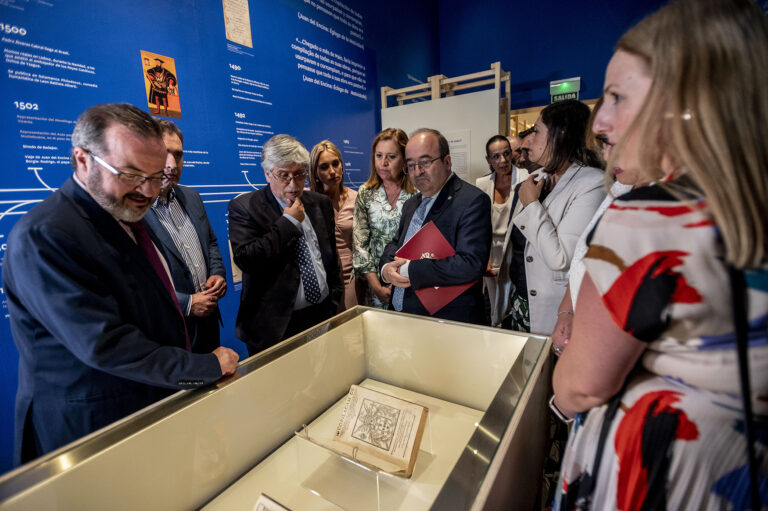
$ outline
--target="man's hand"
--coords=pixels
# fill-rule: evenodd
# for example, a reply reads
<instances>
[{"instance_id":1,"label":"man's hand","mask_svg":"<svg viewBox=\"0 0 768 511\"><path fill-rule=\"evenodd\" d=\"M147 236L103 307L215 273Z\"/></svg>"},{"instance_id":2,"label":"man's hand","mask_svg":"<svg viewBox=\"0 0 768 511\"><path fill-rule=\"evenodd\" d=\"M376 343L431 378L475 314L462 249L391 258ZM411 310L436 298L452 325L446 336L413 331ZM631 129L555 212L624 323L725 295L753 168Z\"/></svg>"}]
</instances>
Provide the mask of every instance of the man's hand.
<instances>
[{"instance_id":1,"label":"man's hand","mask_svg":"<svg viewBox=\"0 0 768 511\"><path fill-rule=\"evenodd\" d=\"M190 295L191 304L190 313L191 316L204 317L208 316L216 310L217 302L217 297L210 295L204 291Z\"/></svg>"},{"instance_id":2,"label":"man's hand","mask_svg":"<svg viewBox=\"0 0 768 511\"><path fill-rule=\"evenodd\" d=\"M409 278L400 275L399 271L400 267L408 261L407 259L396 257L393 262L387 263L382 269L382 275L386 281L397 287L403 288L407 288L411 286Z\"/></svg>"},{"instance_id":3,"label":"man's hand","mask_svg":"<svg viewBox=\"0 0 768 511\"><path fill-rule=\"evenodd\" d=\"M300 199L297 198L284 209L283 213L291 216L297 220L297 221L302 222L305 216L305 213L303 205Z\"/></svg>"},{"instance_id":4,"label":"man's hand","mask_svg":"<svg viewBox=\"0 0 768 511\"><path fill-rule=\"evenodd\" d=\"M217 358L221 368L222 376L230 375L234 373L237 367L239 356L236 352L226 347L220 346L212 352Z\"/></svg>"},{"instance_id":5,"label":"man's hand","mask_svg":"<svg viewBox=\"0 0 768 511\"><path fill-rule=\"evenodd\" d=\"M489 262L487 266L485 271L484 276L489 277L496 277L498 273L494 270Z\"/></svg>"},{"instance_id":6,"label":"man's hand","mask_svg":"<svg viewBox=\"0 0 768 511\"><path fill-rule=\"evenodd\" d=\"M224 277L217 275L211 275L207 280L205 285L205 289L204 293L211 296L215 297L217 300L221 298L225 295L227 287L226 281Z\"/></svg>"}]
</instances>

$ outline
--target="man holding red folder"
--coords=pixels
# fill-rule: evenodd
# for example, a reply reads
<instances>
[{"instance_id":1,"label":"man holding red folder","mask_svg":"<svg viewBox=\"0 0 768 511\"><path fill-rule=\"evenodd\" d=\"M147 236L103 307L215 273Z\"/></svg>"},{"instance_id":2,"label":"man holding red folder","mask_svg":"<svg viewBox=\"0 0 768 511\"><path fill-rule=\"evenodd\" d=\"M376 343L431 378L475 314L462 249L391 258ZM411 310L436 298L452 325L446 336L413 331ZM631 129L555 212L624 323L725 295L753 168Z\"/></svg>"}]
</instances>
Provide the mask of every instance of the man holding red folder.
<instances>
[{"instance_id":1,"label":"man holding red folder","mask_svg":"<svg viewBox=\"0 0 768 511\"><path fill-rule=\"evenodd\" d=\"M448 142L437 130L421 129L413 134L406 147L406 171L415 186L421 193L406 201L396 237L386 247L380 261L382 279L395 286L390 307L395 310L453 320L480 324L484 322L484 316L481 279L488 261L491 241L490 198L480 190L452 173Z\"/></svg>"}]
</instances>

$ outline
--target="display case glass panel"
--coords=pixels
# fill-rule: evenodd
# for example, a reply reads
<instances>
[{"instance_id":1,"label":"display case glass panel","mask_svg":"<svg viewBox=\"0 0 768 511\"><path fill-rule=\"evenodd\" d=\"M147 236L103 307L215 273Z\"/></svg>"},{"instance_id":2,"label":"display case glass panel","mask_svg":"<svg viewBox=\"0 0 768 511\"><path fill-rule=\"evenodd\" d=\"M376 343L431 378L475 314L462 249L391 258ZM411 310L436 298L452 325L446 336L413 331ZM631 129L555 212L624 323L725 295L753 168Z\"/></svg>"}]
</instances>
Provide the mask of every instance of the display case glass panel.
<instances>
[{"instance_id":1,"label":"display case glass panel","mask_svg":"<svg viewBox=\"0 0 768 511\"><path fill-rule=\"evenodd\" d=\"M505 434L526 403L518 400L538 376L548 341L545 337L361 307L357 307L277 345L241 363L235 376L210 387L179 393L0 478L0 500L4 509L44 508L55 502L58 509L96 507L186 509L252 509L262 492L289 509L387 509L472 508ZM296 434L332 437L347 392L354 383L428 407L428 420L412 476L405 478L374 470L336 454Z\"/></svg>"}]
</instances>

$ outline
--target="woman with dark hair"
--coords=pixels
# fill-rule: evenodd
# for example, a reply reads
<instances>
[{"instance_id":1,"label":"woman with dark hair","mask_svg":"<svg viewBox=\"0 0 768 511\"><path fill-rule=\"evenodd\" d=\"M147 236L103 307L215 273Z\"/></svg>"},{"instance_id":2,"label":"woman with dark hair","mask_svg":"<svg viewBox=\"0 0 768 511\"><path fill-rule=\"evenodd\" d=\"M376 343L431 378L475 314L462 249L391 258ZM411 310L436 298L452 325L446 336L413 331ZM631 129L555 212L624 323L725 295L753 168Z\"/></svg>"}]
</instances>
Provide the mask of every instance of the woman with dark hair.
<instances>
[{"instance_id":1,"label":"woman with dark hair","mask_svg":"<svg viewBox=\"0 0 768 511\"><path fill-rule=\"evenodd\" d=\"M330 198L334 212L336 242L344 286L344 297L339 303L339 312L358 304L358 294L363 295L353 273L352 263L353 241L353 213L357 192L344 185L344 166L341 153L337 146L328 140L324 140L314 146L310 154L309 177L310 190L327 195Z\"/></svg>"},{"instance_id":2,"label":"woman with dark hair","mask_svg":"<svg viewBox=\"0 0 768 511\"><path fill-rule=\"evenodd\" d=\"M509 293L509 281L499 281L498 274L500 264L506 247L509 242L508 230L512 199L512 193L516 185L528 178L528 172L517 167L517 161L522 142L519 136L508 138L502 135L495 135L486 142L486 160L490 166L491 174L476 179L476 186L490 196L492 205L491 214L492 236L491 255L484 278L484 291L486 302L486 307L490 307L487 318L492 326L500 326L501 320L497 313L498 308L492 306L497 300L498 293Z\"/></svg>"},{"instance_id":3,"label":"woman with dark hair","mask_svg":"<svg viewBox=\"0 0 768 511\"><path fill-rule=\"evenodd\" d=\"M614 199L630 191L637 184L637 175L627 172L615 177L611 171L607 176L610 181L610 190L577 242L569 271L569 283L564 297L556 312L556 323L551 335L553 352L559 356L568 344L571 335L574 315L572 313L575 309L579 288L585 272L583 259L587 251L587 237ZM610 147L606 142L605 136L599 132L599 123L595 126L595 120L604 100L603 95L594 106L588 123L587 146L602 156L602 169L605 165L605 158L610 152Z\"/></svg>"},{"instance_id":4,"label":"woman with dark hair","mask_svg":"<svg viewBox=\"0 0 768 511\"><path fill-rule=\"evenodd\" d=\"M555 312L563 297L568 283L568 271L576 242L605 196L603 172L599 169L600 159L597 154L586 146L586 129L591 110L585 105L575 100L567 100L552 104L544 109L536 121L532 133L523 140L523 152L526 159L542 167L516 188L513 209L511 241L505 252L499 272L499 279L508 277L513 282L510 296L497 301L504 326L516 330L550 334L555 324Z\"/></svg>"},{"instance_id":5,"label":"woman with dark hair","mask_svg":"<svg viewBox=\"0 0 768 511\"><path fill-rule=\"evenodd\" d=\"M387 308L391 297L391 285L383 284L379 277L378 265L385 246L392 240L398 230L403 203L417 192L403 170L405 163L405 146L409 139L403 130L388 128L379 133L373 141L371 159L371 173L367 182L360 186L354 208L354 222L353 233L354 243L353 264L356 275L361 276L368 285L364 304L381 308Z\"/></svg>"}]
</instances>

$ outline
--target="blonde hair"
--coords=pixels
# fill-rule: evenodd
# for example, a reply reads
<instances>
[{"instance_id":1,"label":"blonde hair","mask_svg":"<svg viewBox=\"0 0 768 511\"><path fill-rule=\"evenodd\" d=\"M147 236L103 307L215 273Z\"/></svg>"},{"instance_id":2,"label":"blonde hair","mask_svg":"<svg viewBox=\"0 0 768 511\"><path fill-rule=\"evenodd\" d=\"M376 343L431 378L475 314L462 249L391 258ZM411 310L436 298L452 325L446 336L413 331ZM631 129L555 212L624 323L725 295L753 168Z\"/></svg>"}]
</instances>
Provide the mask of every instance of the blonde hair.
<instances>
[{"instance_id":1,"label":"blonde hair","mask_svg":"<svg viewBox=\"0 0 768 511\"><path fill-rule=\"evenodd\" d=\"M344 170L344 165L341 153L337 146L328 140L323 140L314 146L310 154L309 173L309 181L310 189L315 192L324 193L323 185L319 178L317 171L321 154L326 151L330 152L338 157L341 167L342 177L339 182L339 192L342 196L345 189L343 182Z\"/></svg>"},{"instance_id":2,"label":"blonde hair","mask_svg":"<svg viewBox=\"0 0 768 511\"><path fill-rule=\"evenodd\" d=\"M624 35L615 48L637 56L645 62L652 82L642 107L613 152L607 168L612 168L627 139L633 134L644 139L644 149L638 153L639 169L649 182L663 177L662 163L683 173L706 198L707 205L722 235L727 262L739 268L757 267L765 260L768 250L764 223L768 216L768 136L765 126L768 115L768 95L765 91L765 73L768 68L768 23L764 14L749 0L676 0L643 20ZM675 192L675 185L670 182L670 190Z\"/></svg>"},{"instance_id":3,"label":"blonde hair","mask_svg":"<svg viewBox=\"0 0 768 511\"><path fill-rule=\"evenodd\" d=\"M375 138L372 145L371 160L371 171L369 179L364 183L366 187L372 190L379 188L382 184L382 180L376 171L376 165L375 158L376 146L381 142L387 140L392 140L398 148L404 165L405 159L405 147L409 139L407 135L403 130L394 128L387 128L378 134ZM415 193L415 188L407 175L401 168L400 173L400 188L408 193Z\"/></svg>"}]
</instances>

